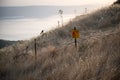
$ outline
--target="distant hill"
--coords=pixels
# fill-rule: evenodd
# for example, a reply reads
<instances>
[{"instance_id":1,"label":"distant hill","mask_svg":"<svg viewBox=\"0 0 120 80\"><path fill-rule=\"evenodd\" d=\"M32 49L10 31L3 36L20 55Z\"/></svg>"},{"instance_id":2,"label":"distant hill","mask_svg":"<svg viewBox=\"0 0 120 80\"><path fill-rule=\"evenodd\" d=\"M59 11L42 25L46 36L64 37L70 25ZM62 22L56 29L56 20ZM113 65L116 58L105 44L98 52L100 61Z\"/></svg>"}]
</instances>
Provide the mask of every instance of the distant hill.
<instances>
[{"instance_id":1,"label":"distant hill","mask_svg":"<svg viewBox=\"0 0 120 80\"><path fill-rule=\"evenodd\" d=\"M30 39L32 40L22 42L22 45L21 43L17 43L11 46L1 49L0 50L0 79L3 80L120 80L120 5L111 5L113 6L106 7L98 10L92 13L78 16L62 27L60 27L50 31L37 36L37 37ZM74 40L71 35L71 31L72 31L75 25L78 31L80 31L80 38L77 39L77 49L75 46Z\"/></svg>"},{"instance_id":2,"label":"distant hill","mask_svg":"<svg viewBox=\"0 0 120 80\"><path fill-rule=\"evenodd\" d=\"M119 4L120 6L120 0L116 0L118 1L114 2L114 4Z\"/></svg>"},{"instance_id":3,"label":"distant hill","mask_svg":"<svg viewBox=\"0 0 120 80\"><path fill-rule=\"evenodd\" d=\"M0 49L6 47L7 47L13 44L17 43L17 41L13 41L5 40L0 40Z\"/></svg>"}]
</instances>

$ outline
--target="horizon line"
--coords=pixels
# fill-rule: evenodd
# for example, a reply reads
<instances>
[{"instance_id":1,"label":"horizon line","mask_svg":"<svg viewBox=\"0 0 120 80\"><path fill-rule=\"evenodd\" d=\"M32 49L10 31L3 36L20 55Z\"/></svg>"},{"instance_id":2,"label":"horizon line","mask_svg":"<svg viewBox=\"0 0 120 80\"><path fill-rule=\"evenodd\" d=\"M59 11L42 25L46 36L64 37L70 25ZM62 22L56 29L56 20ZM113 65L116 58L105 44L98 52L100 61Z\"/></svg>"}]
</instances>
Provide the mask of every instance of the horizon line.
<instances>
[{"instance_id":1,"label":"horizon line","mask_svg":"<svg viewBox=\"0 0 120 80\"><path fill-rule=\"evenodd\" d=\"M74 5L15 5L9 6L11 5L7 6L0 5L0 7L28 7L41 6L61 6L59 7L66 6L89 6L87 5L92 6L105 5L107 4L102 4L99 3L95 4L86 4ZM111 4L107 5L109 4L106 5L109 6Z\"/></svg>"}]
</instances>

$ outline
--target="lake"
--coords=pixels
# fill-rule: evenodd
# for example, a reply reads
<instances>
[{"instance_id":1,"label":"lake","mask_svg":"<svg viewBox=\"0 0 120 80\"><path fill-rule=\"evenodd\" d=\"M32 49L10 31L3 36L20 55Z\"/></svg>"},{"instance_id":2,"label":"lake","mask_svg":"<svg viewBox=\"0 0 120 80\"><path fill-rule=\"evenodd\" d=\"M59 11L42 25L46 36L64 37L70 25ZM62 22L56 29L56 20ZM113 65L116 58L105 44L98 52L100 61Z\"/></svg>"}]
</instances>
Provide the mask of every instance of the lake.
<instances>
[{"instance_id":1,"label":"lake","mask_svg":"<svg viewBox=\"0 0 120 80\"><path fill-rule=\"evenodd\" d=\"M58 21L62 22L61 21L60 14L59 16L58 12L60 9L63 10L63 20L64 24L65 24L77 15L82 15L86 13L85 10L86 7L87 9L87 13L91 12L99 8L100 6L97 5L97 8L96 5L85 5L83 6L35 6L13 7L0 7L0 39L13 40L26 40L36 36L39 35L42 30L44 30L46 32L57 27L58 27Z\"/></svg>"}]
</instances>

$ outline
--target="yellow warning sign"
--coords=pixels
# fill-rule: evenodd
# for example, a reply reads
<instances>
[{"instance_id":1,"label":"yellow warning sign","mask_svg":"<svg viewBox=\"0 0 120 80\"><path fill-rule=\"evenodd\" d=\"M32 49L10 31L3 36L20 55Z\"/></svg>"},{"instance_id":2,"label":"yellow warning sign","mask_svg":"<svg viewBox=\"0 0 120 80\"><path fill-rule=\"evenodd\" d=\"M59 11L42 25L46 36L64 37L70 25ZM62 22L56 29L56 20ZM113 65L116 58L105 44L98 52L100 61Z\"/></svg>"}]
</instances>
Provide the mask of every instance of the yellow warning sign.
<instances>
[{"instance_id":1,"label":"yellow warning sign","mask_svg":"<svg viewBox=\"0 0 120 80\"><path fill-rule=\"evenodd\" d=\"M79 38L80 37L79 32L78 30L72 30L72 37L75 38Z\"/></svg>"}]
</instances>

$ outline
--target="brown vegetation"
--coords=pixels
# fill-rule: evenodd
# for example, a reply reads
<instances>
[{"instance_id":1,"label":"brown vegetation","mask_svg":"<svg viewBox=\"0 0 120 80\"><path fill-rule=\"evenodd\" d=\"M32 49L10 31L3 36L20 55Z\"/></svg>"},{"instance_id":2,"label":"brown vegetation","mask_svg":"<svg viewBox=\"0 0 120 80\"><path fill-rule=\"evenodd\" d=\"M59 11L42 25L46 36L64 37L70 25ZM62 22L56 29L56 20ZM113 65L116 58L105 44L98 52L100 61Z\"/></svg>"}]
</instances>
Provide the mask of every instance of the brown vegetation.
<instances>
[{"instance_id":1,"label":"brown vegetation","mask_svg":"<svg viewBox=\"0 0 120 80\"><path fill-rule=\"evenodd\" d=\"M120 80L120 27L120 6L116 5L110 7L102 9L90 14L76 17L72 22L73 23L69 23L63 27L59 28L43 34L43 35L39 36L36 38L37 42L37 59L35 62L34 49L34 39L13 45L0 50L0 79L3 80ZM72 39L71 34L71 29L72 31L74 25L76 25L78 30L80 31L80 37L78 40L78 44L77 51L74 45L74 39Z\"/></svg>"}]
</instances>

